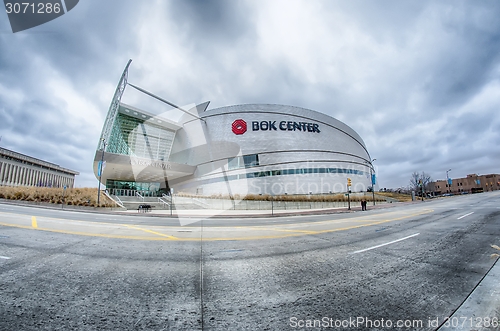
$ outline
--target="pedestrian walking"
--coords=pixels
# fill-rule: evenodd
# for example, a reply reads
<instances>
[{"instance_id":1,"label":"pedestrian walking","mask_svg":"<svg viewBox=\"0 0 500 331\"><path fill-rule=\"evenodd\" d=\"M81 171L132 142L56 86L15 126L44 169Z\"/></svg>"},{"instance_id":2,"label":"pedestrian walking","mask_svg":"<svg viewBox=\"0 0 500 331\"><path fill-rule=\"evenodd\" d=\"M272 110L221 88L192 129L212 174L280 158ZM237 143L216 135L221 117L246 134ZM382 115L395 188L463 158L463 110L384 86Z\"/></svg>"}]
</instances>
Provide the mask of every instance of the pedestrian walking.
<instances>
[{"instance_id":1,"label":"pedestrian walking","mask_svg":"<svg viewBox=\"0 0 500 331\"><path fill-rule=\"evenodd\" d=\"M367 201L364 199L362 199L361 203L362 211L366 211Z\"/></svg>"}]
</instances>

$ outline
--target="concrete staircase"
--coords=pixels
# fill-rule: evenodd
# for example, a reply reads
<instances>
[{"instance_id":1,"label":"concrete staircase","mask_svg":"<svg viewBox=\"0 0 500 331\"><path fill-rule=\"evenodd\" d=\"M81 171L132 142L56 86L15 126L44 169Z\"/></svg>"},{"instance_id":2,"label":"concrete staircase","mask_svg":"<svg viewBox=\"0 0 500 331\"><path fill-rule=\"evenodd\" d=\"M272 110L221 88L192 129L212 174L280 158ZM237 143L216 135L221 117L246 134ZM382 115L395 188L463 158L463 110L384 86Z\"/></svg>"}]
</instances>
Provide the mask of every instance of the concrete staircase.
<instances>
[{"instance_id":1,"label":"concrete staircase","mask_svg":"<svg viewBox=\"0 0 500 331\"><path fill-rule=\"evenodd\" d=\"M148 204L152 207L152 211L159 210L170 210L170 198L166 197L161 198L164 202L160 201L157 197L149 197L139 198L141 197L120 196L119 199L123 205L127 210L138 210L139 206L144 204ZM176 203L176 199L174 196L174 203L172 207L173 210L181 210L204 209L199 204L182 201L182 203ZM111 196L115 199L116 199L116 196Z\"/></svg>"},{"instance_id":2,"label":"concrete staircase","mask_svg":"<svg viewBox=\"0 0 500 331\"><path fill-rule=\"evenodd\" d=\"M153 211L156 210L170 210L170 204L169 206L170 201L166 201L163 197L162 200L168 203L161 202L157 197L144 197L144 198L125 196L120 196L118 198L127 210L138 210L139 206L145 204L151 205ZM114 195L113 197L115 200L116 198Z\"/></svg>"}]
</instances>

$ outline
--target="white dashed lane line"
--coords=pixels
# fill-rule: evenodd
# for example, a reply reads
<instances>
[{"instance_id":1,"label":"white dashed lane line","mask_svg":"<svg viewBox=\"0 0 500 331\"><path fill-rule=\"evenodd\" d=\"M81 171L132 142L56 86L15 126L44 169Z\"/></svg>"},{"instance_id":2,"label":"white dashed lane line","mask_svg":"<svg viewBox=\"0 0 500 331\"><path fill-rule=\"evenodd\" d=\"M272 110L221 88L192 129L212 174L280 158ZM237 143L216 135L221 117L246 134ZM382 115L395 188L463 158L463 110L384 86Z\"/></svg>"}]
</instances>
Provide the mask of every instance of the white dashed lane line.
<instances>
[{"instance_id":1,"label":"white dashed lane line","mask_svg":"<svg viewBox=\"0 0 500 331\"><path fill-rule=\"evenodd\" d=\"M419 235L421 233L418 233L402 238L389 242L374 246L364 249L352 252L351 254L355 254L371 250L388 245L405 240Z\"/></svg>"},{"instance_id":2,"label":"white dashed lane line","mask_svg":"<svg viewBox=\"0 0 500 331\"><path fill-rule=\"evenodd\" d=\"M457 220L459 220L470 215L474 213L475 212L470 212L470 213L463 215L457 218Z\"/></svg>"}]
</instances>

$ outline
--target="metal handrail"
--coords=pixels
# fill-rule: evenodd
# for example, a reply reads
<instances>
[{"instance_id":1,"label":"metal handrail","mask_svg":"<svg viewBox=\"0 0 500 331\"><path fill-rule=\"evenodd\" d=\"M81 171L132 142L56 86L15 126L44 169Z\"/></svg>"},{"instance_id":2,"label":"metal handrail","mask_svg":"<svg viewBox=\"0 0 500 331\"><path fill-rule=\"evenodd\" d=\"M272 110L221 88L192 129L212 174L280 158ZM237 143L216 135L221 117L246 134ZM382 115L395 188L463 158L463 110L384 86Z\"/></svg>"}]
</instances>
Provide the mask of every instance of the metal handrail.
<instances>
[{"instance_id":1,"label":"metal handrail","mask_svg":"<svg viewBox=\"0 0 500 331\"><path fill-rule=\"evenodd\" d=\"M115 195L116 200L115 198L114 200L109 193L105 190L103 192L105 196L106 196L111 200L113 201L118 205L123 208L125 208L122 202L118 197L118 196Z\"/></svg>"},{"instance_id":2,"label":"metal handrail","mask_svg":"<svg viewBox=\"0 0 500 331\"><path fill-rule=\"evenodd\" d=\"M144 203L144 198L140 193L136 191L135 194L136 192L136 196L140 197Z\"/></svg>"},{"instance_id":3,"label":"metal handrail","mask_svg":"<svg viewBox=\"0 0 500 331\"><path fill-rule=\"evenodd\" d=\"M116 199L117 200L118 200L119 205L123 207L124 207L123 203L119 197L115 195Z\"/></svg>"},{"instance_id":4,"label":"metal handrail","mask_svg":"<svg viewBox=\"0 0 500 331\"><path fill-rule=\"evenodd\" d=\"M159 197L158 196L158 201L162 203L163 203L163 207L165 208L165 204L166 205L170 206L170 203L166 201Z\"/></svg>"},{"instance_id":5,"label":"metal handrail","mask_svg":"<svg viewBox=\"0 0 500 331\"><path fill-rule=\"evenodd\" d=\"M195 204L204 208L209 208L210 206L209 204L196 198L192 198L192 200Z\"/></svg>"}]
</instances>

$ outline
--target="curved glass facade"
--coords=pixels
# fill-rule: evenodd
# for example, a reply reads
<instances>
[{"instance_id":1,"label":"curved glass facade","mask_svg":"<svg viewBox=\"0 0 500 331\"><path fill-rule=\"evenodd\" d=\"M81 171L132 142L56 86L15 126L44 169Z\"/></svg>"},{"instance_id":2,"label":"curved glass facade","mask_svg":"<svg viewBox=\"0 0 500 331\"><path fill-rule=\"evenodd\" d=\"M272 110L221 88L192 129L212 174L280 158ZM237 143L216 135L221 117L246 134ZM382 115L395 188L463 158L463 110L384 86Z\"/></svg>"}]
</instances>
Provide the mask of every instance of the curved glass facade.
<instances>
[{"instance_id":1,"label":"curved glass facade","mask_svg":"<svg viewBox=\"0 0 500 331\"><path fill-rule=\"evenodd\" d=\"M175 136L175 132L141 119L120 113L119 113L113 124L109 141L106 151L111 153L134 156L154 160L167 160L170 153L171 147Z\"/></svg>"}]
</instances>

